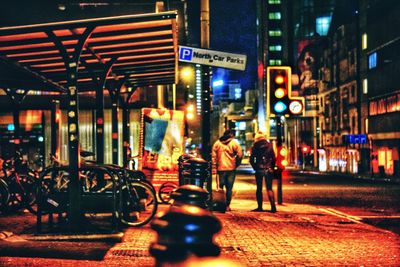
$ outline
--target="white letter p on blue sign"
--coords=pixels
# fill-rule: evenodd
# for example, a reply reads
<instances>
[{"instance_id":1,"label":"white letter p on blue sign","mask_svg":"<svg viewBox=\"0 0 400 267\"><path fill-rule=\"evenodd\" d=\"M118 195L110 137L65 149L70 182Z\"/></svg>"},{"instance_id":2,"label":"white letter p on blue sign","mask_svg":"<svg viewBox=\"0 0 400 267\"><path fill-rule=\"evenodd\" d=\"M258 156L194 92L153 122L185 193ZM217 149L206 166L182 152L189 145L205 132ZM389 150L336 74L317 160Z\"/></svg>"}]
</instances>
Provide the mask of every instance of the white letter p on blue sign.
<instances>
[{"instance_id":1,"label":"white letter p on blue sign","mask_svg":"<svg viewBox=\"0 0 400 267\"><path fill-rule=\"evenodd\" d=\"M189 48L184 47L180 47L179 55L179 59L187 61L191 61L192 57L192 54L193 50Z\"/></svg>"}]
</instances>

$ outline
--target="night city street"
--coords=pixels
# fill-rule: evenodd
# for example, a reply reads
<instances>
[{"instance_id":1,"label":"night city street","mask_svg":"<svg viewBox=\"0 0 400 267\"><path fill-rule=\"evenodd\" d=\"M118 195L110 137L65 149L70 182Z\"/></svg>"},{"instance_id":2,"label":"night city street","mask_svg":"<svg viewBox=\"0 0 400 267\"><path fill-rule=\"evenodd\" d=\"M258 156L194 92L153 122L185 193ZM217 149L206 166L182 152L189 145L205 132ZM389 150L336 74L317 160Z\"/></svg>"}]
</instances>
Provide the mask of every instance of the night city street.
<instances>
[{"instance_id":1,"label":"night city street","mask_svg":"<svg viewBox=\"0 0 400 267\"><path fill-rule=\"evenodd\" d=\"M268 212L258 213L249 211L256 206L254 194L255 188L253 174L239 174L235 187L235 194L231 212L214 214L223 222L223 229L216 237L216 242L221 249L221 256L234 260L243 266L298 266L300 261L302 266L398 266L400 262L400 235L386 230L392 228L399 233L399 199L400 185L389 183L374 183L356 180L315 175L289 175L284 179L283 190L283 205L278 205L278 212L274 214ZM100 266L153 266L154 260L148 252L149 246L154 239L154 233L149 226L138 228L128 228L123 230L124 236L122 242L95 240L80 241L62 240L56 236L44 236L42 242L35 238L34 231L35 219L29 212L16 214L7 214L0 217L0 223L5 231L0 242L0 266ZM380 226L370 226L368 221L363 221L370 216L394 221L384 223ZM264 201L264 209L269 210L269 204ZM163 205L160 209L165 210L168 205Z\"/></svg>"},{"instance_id":2,"label":"night city street","mask_svg":"<svg viewBox=\"0 0 400 267\"><path fill-rule=\"evenodd\" d=\"M400 85L400 1L396 0L5 0L0 5L0 267L39 266L95 267L148 266L377 266L400 267Z\"/></svg>"}]
</instances>

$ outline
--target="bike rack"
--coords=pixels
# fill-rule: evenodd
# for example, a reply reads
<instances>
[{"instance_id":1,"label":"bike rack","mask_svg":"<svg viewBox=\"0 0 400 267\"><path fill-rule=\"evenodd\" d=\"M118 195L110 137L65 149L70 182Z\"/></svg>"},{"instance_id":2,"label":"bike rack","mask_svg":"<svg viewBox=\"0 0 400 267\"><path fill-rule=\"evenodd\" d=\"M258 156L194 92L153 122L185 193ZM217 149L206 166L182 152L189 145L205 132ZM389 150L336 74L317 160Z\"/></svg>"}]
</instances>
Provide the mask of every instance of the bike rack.
<instances>
[{"instance_id":1,"label":"bike rack","mask_svg":"<svg viewBox=\"0 0 400 267\"><path fill-rule=\"evenodd\" d=\"M120 197L117 193L117 191L121 192L119 183L121 179L120 175L109 168L95 165L86 165L79 168L79 172L92 172L103 175L108 175L112 181L112 190L106 190L103 192L84 192L80 187L80 210L82 214L89 213L112 213L112 224L114 230L118 230L117 213L121 208L121 204ZM52 225L54 212L58 214L60 220L62 213L69 213L69 206L71 205L71 201L69 191L69 187L64 191L55 191L52 187L51 191L44 194L43 189L45 185L45 181L49 182L51 187L55 183L54 179L58 173L63 172L69 174L70 166L48 167L41 174L39 180L39 185L37 195L37 231L39 234L42 230L42 216L48 213L49 217L48 222L50 226ZM50 180L48 177L50 174Z\"/></svg>"}]
</instances>

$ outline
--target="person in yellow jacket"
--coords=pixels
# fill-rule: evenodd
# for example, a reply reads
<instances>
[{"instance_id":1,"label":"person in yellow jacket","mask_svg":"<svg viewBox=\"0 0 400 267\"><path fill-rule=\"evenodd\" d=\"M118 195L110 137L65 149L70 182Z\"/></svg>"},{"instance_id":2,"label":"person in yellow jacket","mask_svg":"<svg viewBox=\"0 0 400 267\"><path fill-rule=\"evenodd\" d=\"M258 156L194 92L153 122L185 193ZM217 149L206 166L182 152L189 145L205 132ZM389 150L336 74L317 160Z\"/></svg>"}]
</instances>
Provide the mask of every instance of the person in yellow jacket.
<instances>
[{"instance_id":1,"label":"person in yellow jacket","mask_svg":"<svg viewBox=\"0 0 400 267\"><path fill-rule=\"evenodd\" d=\"M243 151L238 141L234 137L232 130L226 130L223 135L214 144L212 148L212 161L217 171L219 179L219 187L223 189L225 185L226 191L227 211L231 211L230 205L232 197L232 191L235 179L236 173L236 169L240 163L243 156Z\"/></svg>"}]
</instances>

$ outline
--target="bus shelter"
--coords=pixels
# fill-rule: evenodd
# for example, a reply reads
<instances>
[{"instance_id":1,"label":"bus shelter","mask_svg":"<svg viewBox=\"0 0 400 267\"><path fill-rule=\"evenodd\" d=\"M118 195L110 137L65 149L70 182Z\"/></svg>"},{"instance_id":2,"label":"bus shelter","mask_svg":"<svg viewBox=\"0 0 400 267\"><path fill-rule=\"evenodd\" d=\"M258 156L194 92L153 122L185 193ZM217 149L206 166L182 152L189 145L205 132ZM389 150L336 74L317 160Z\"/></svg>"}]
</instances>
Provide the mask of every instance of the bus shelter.
<instances>
[{"instance_id":1,"label":"bus shelter","mask_svg":"<svg viewBox=\"0 0 400 267\"><path fill-rule=\"evenodd\" d=\"M79 176L80 155L78 117L81 93L93 92L96 108L95 112L96 122L96 161L102 164L104 155L104 90L108 90L112 103L112 117L117 118L117 103L122 107L124 158L127 153L128 134L127 101L136 88L153 85L172 84L176 83L177 63L177 28L175 11L161 13L110 17L0 28L0 88L4 90L12 105L15 131L19 132L18 112L28 93L33 91L40 96L55 99L64 98L67 112L68 142L68 159L71 177L69 196L70 204L68 214L71 225L77 226L80 213ZM112 133L118 135L118 119L112 119ZM51 152L55 152L56 146L55 137L52 133ZM122 88L130 88L123 97L121 92ZM50 123L54 124L55 118L54 114ZM19 140L14 140L16 145ZM17 133L14 139L18 139Z\"/></svg>"}]
</instances>

